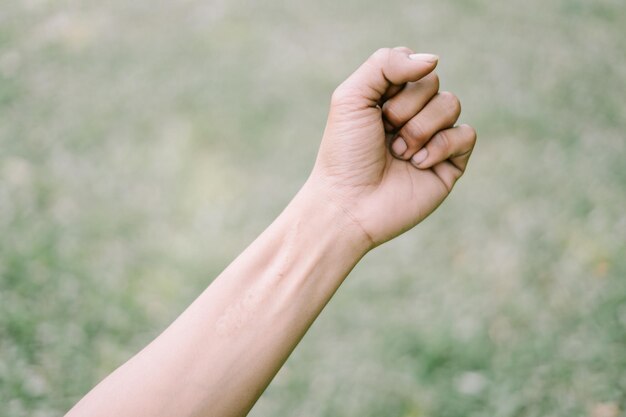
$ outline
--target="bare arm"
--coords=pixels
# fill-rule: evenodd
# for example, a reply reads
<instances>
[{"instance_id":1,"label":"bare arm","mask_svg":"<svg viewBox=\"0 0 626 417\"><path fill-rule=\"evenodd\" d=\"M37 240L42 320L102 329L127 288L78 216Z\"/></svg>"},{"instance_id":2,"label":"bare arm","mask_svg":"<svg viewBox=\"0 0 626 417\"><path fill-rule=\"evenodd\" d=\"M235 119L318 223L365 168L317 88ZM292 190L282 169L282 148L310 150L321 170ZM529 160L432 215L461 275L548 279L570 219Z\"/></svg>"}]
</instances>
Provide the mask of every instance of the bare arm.
<instances>
[{"instance_id":1,"label":"bare arm","mask_svg":"<svg viewBox=\"0 0 626 417\"><path fill-rule=\"evenodd\" d=\"M247 413L354 265L372 248L413 227L441 203L463 171L474 144L475 134L469 126L453 127L459 113L458 102L451 94L437 94L438 82L432 71L437 61L428 56L408 57L412 52L405 48L378 51L337 89L333 97L329 119L315 167L307 182L279 217L206 289L177 320L148 346L102 381L69 412L67 416L241 416ZM421 164L415 156L422 149L428 149ZM402 143L394 142L400 136Z\"/></svg>"}]
</instances>

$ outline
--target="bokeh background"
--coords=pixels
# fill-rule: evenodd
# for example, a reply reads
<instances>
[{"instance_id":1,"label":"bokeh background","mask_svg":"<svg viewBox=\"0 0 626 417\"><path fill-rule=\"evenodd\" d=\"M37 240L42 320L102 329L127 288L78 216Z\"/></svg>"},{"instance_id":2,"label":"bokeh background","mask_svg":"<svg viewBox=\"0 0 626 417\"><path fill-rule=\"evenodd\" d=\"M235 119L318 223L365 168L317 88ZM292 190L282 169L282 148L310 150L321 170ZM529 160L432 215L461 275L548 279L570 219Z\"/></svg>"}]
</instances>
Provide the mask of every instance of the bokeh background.
<instances>
[{"instance_id":1,"label":"bokeh background","mask_svg":"<svg viewBox=\"0 0 626 417\"><path fill-rule=\"evenodd\" d=\"M64 412L102 378L159 333L279 213L308 175L320 140L332 90L377 47L402 45L439 54L442 88L457 93L465 107L460 121L475 125L480 137L467 173L441 208L414 230L373 252L356 268L252 411L251 416L425 416L440 417L623 416L626 403L626 6L622 0L557 0L317 1L313 2L218 0L3 0L0 9L0 416L56 416Z\"/></svg>"}]
</instances>

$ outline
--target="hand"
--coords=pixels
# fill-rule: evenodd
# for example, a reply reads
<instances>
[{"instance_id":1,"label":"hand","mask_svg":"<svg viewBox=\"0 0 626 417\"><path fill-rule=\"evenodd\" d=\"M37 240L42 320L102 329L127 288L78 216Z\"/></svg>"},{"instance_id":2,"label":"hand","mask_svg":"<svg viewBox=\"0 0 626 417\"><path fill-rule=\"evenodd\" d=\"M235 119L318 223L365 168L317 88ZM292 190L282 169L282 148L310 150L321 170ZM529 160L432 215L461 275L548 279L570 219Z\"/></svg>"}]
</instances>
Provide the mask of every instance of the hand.
<instances>
[{"instance_id":1,"label":"hand","mask_svg":"<svg viewBox=\"0 0 626 417\"><path fill-rule=\"evenodd\" d=\"M453 127L460 114L460 103L454 95L448 92L438 92L438 77L433 71L437 63L437 57L429 54L415 54L408 48L379 49L344 82L333 93L328 120L315 166L307 184L314 188L320 200L338 205L367 236L371 247L377 246L412 228L431 213L444 200L464 171L476 140L475 130L467 125Z\"/></svg>"}]
</instances>

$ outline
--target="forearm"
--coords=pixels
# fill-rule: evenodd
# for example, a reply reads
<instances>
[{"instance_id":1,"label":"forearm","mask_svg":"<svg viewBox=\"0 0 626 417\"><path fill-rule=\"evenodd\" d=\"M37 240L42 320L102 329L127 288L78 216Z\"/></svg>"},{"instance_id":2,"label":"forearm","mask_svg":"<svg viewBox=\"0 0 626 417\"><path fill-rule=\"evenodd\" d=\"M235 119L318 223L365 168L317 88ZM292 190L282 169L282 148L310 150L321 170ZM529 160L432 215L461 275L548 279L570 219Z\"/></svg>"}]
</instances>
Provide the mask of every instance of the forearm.
<instances>
[{"instance_id":1,"label":"forearm","mask_svg":"<svg viewBox=\"0 0 626 417\"><path fill-rule=\"evenodd\" d=\"M393 238L419 223L443 201L463 173L476 139L475 131L469 126L454 126L460 111L458 99L450 93L438 93L438 77L432 73L438 58L430 54L415 54L406 47L378 50L333 93L329 117L315 167L307 184L274 223L228 267L170 327L151 344L102 382L69 413L73 416L241 416L249 410L349 272L368 249Z\"/></svg>"},{"instance_id":2,"label":"forearm","mask_svg":"<svg viewBox=\"0 0 626 417\"><path fill-rule=\"evenodd\" d=\"M74 408L69 415L147 415L152 416L187 415L235 416L247 413L343 280L369 247L368 238L340 208L323 201L313 201L317 197L305 186L284 211L198 298L172 325L151 344L101 383Z\"/></svg>"}]
</instances>

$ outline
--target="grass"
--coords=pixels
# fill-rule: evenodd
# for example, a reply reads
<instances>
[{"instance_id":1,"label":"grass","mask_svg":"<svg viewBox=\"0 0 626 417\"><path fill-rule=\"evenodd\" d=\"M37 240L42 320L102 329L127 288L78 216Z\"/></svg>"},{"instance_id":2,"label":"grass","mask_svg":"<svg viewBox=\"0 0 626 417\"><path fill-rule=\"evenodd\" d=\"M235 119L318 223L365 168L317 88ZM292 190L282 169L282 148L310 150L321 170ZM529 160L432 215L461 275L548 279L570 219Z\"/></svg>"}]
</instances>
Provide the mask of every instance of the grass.
<instances>
[{"instance_id":1,"label":"grass","mask_svg":"<svg viewBox=\"0 0 626 417\"><path fill-rule=\"evenodd\" d=\"M442 88L456 92L464 106L462 121L475 125L480 138L468 172L448 201L430 218L406 235L374 251L357 267L256 406L251 416L489 416L501 417L566 416L618 417L626 410L626 140L626 39L622 35L626 11L618 0L488 2L484 0L425 2L324 1L304 4L277 1L267 5L238 1L8 1L0 12L0 392L1 416L49 416L62 414L92 386L161 331L280 211L309 173L323 129L330 93L369 53L381 46L405 45L441 55Z\"/></svg>"}]
</instances>

